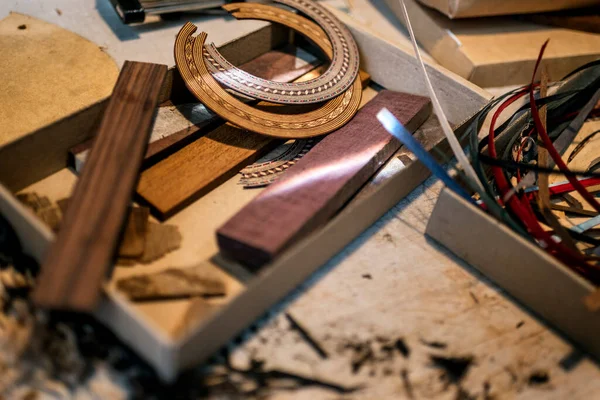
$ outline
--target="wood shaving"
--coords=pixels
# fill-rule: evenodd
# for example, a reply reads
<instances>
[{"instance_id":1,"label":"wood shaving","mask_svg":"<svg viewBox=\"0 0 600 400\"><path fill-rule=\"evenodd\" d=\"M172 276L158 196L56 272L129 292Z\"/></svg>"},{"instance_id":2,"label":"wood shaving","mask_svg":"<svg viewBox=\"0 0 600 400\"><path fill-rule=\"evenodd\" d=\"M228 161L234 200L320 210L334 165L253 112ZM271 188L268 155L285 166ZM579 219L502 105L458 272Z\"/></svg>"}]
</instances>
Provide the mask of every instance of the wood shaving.
<instances>
[{"instance_id":1,"label":"wood shaving","mask_svg":"<svg viewBox=\"0 0 600 400\"><path fill-rule=\"evenodd\" d=\"M30 288L34 286L34 281L32 277L21 273L17 271L12 266L7 268L0 270L0 284L3 288L10 289L17 289Z\"/></svg>"},{"instance_id":2,"label":"wood shaving","mask_svg":"<svg viewBox=\"0 0 600 400\"><path fill-rule=\"evenodd\" d=\"M185 269L169 269L156 273L133 276L119 280L116 284L117 289L124 293L131 301L142 301L200 296L220 296L225 295L225 286L221 279L216 278L216 276L203 268L196 267Z\"/></svg>"},{"instance_id":3,"label":"wood shaving","mask_svg":"<svg viewBox=\"0 0 600 400\"><path fill-rule=\"evenodd\" d=\"M148 222L149 209L145 207L131 207L118 253L117 265L126 266L131 266L137 263L148 264L179 248L181 244L182 237L177 227L173 225L161 224ZM54 231L58 231L62 219L68 208L69 198L60 199L54 205L46 196L40 196L34 192L18 194L18 199L31 210Z\"/></svg>"},{"instance_id":4,"label":"wood shaving","mask_svg":"<svg viewBox=\"0 0 600 400\"><path fill-rule=\"evenodd\" d=\"M148 223L149 209L145 207L133 207L130 211L128 216L124 234L119 249L119 257L134 258L142 256L144 252L146 240L146 235Z\"/></svg>"},{"instance_id":5,"label":"wood shaving","mask_svg":"<svg viewBox=\"0 0 600 400\"><path fill-rule=\"evenodd\" d=\"M165 224L160 224L149 222L144 251L144 252L139 261L144 264L152 262L177 249L181 246L182 237L177 226Z\"/></svg>"},{"instance_id":6,"label":"wood shaving","mask_svg":"<svg viewBox=\"0 0 600 400\"><path fill-rule=\"evenodd\" d=\"M35 192L25 192L17 195L17 199L22 202L25 206L29 208L48 226L55 232L58 232L63 216L63 212L60 207L52 204L48 197L44 196L40 196Z\"/></svg>"}]
</instances>

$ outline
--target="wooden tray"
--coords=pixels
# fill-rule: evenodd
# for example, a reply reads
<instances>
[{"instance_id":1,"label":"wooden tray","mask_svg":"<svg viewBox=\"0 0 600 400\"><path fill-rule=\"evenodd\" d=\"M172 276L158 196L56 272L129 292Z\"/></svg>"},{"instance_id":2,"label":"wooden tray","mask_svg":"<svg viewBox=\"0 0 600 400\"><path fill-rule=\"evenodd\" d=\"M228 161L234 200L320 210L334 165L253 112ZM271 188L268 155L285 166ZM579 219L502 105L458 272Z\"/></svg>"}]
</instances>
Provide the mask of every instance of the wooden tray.
<instances>
[{"instance_id":1,"label":"wooden tray","mask_svg":"<svg viewBox=\"0 0 600 400\"><path fill-rule=\"evenodd\" d=\"M600 319L597 314L588 310L583 301L584 297L594 292L595 287L535 245L525 240L497 220L473 206L449 190L443 189L426 228L426 234L437 241L459 257L482 272L524 305L540 316L596 357L600 359L600 343L597 339L600 329Z\"/></svg>"},{"instance_id":2,"label":"wooden tray","mask_svg":"<svg viewBox=\"0 0 600 400\"><path fill-rule=\"evenodd\" d=\"M173 380L179 371L205 360L348 244L427 177L429 173L411 154L401 149L403 167L399 169L397 161L386 166L349 205L325 226L287 251L277 260L253 274L219 256L214 231L238 210L258 194L260 190L244 190L238 183L239 177L234 177L169 219L167 223L177 225L183 237L182 248L149 265L115 268L111 280L105 286L106 295L96 315L155 368L164 380ZM103 101L0 148L1 169L0 182L9 182L8 188L0 186L0 210L14 226L27 251L40 261L54 235L12 196L14 192L34 191L55 201L68 195L77 177L67 167L67 152L69 148L89 138L104 106ZM202 263L211 263L226 278L227 296L212 303L210 309L194 317L194 325L183 335L176 334L193 300L160 301L147 303L132 303L114 288L114 281L119 278L162 270L171 267L191 267ZM370 74L374 83L364 91L363 97L366 102L382 87L393 90L425 95L426 89L413 57L348 19L347 23L356 39L361 52L362 68ZM428 66L434 86L451 121L459 126L489 101L490 94L438 66ZM290 39L289 31L270 25L220 47L223 54L236 65L286 43ZM430 118L416 134L428 148L446 148L434 116ZM176 96L184 89L172 69L170 83L165 87L163 100Z\"/></svg>"}]
</instances>

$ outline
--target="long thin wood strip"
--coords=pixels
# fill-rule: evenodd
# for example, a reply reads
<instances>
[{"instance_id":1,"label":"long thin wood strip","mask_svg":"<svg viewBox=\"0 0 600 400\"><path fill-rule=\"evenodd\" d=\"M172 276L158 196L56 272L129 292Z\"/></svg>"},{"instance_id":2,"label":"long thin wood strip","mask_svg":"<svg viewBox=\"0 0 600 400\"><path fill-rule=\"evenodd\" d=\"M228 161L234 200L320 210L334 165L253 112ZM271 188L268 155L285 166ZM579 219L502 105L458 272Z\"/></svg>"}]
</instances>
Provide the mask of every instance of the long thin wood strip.
<instances>
[{"instance_id":1,"label":"long thin wood strip","mask_svg":"<svg viewBox=\"0 0 600 400\"><path fill-rule=\"evenodd\" d=\"M538 194L539 204L542 209L550 209L549 174L538 174L538 185L539 189ZM548 84L548 77L547 68L543 67L541 71L540 90L540 98L544 98L547 96ZM547 167L549 158L548 151L543 145L538 145L538 165L541 167ZM541 106L539 111L543 126L546 128L547 112L547 105Z\"/></svg>"},{"instance_id":2,"label":"long thin wood strip","mask_svg":"<svg viewBox=\"0 0 600 400\"><path fill-rule=\"evenodd\" d=\"M151 130L161 87L167 71L167 66L127 61L124 65L101 122L91 154L76 186L61 229L54 244L50 248L44 263L33 298L37 305L47 308L93 311L99 298L101 285L115 251Z\"/></svg>"},{"instance_id":3,"label":"long thin wood strip","mask_svg":"<svg viewBox=\"0 0 600 400\"><path fill-rule=\"evenodd\" d=\"M165 220L235 175L245 166L253 162L278 145L281 141L247 131L230 124L226 124L217 128L146 170L142 173L138 184L137 193L158 219ZM277 109L287 112L293 112L296 108L305 106L281 106L261 101L256 108L267 107L272 110ZM317 69L304 75L300 80L309 79L321 71ZM360 73L361 84L367 84L370 78L368 74Z\"/></svg>"},{"instance_id":4,"label":"long thin wood strip","mask_svg":"<svg viewBox=\"0 0 600 400\"><path fill-rule=\"evenodd\" d=\"M241 210L216 232L221 253L251 267L259 267L270 261L293 243L330 219L367 181L387 159L399 149L400 143L388 134L374 116L384 106L391 110L408 129L413 131L423 123L430 111L429 99L413 95L388 91L382 91L361 110L350 123L325 138L319 143L281 178Z\"/></svg>"},{"instance_id":5,"label":"long thin wood strip","mask_svg":"<svg viewBox=\"0 0 600 400\"><path fill-rule=\"evenodd\" d=\"M563 243L574 251L578 251L574 241L553 212L551 210L551 206L549 184L549 174L538 174L538 194L537 199L538 205L545 220L554 230L561 239ZM547 68L543 67L541 70L540 89L539 96L543 98L547 97L549 78ZM548 167L550 158L548 151L543 145L538 145L538 165L541 167ZM545 130L547 123L547 106L545 105L539 108L540 117Z\"/></svg>"},{"instance_id":6,"label":"long thin wood strip","mask_svg":"<svg viewBox=\"0 0 600 400\"><path fill-rule=\"evenodd\" d=\"M204 133L213 129L216 123L225 123L217 115L208 110L200 103L186 103L160 107L144 158L144 167L147 167L179 149ZM270 80L284 82L290 82L299 78L323 64L321 60L299 47L290 44L278 49L267 52L240 66L241 69L251 74ZM92 139L74 147L70 151L71 157L74 161L76 170L79 171L79 167L84 161L93 142Z\"/></svg>"}]
</instances>

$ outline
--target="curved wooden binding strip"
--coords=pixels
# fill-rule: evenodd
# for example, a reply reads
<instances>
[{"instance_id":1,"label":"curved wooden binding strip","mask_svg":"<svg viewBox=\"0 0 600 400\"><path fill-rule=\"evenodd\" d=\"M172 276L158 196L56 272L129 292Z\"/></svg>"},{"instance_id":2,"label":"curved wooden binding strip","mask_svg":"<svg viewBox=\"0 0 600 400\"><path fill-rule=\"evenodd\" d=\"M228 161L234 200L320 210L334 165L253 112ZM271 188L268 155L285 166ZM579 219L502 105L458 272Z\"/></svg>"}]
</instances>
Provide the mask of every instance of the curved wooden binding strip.
<instances>
[{"instance_id":1,"label":"curved wooden binding strip","mask_svg":"<svg viewBox=\"0 0 600 400\"><path fill-rule=\"evenodd\" d=\"M305 113L288 115L277 113L271 113L255 109L245 104L226 92L210 74L204 62L202 53L207 34L203 32L196 38L191 36L197 29L192 23L186 23L177 36L175 47L175 58L178 69L190 91L209 108L226 120L248 130L270 136L282 138L301 138L317 136L336 130L350 120L358 109L360 103L362 86L358 75L351 87L341 95L327 102L318 109ZM330 43L321 39L316 43L325 53ZM289 26L304 34L307 30L301 25L293 25L289 22Z\"/></svg>"},{"instance_id":2,"label":"curved wooden binding strip","mask_svg":"<svg viewBox=\"0 0 600 400\"><path fill-rule=\"evenodd\" d=\"M317 103L335 98L351 87L357 78L359 67L359 55L358 48L350 32L336 17L318 3L308 0L273 0L276 2L291 7L312 18L315 22L310 21L303 17L277 7L252 3L235 3L222 6L226 10L232 12L240 18L252 18L247 15L255 15L256 19L274 21L301 31L314 42L328 42L333 54L329 68L320 76L306 82L284 83L261 79L233 66L221 55L213 44L205 45L206 53L205 61L211 74L222 84L240 93L256 99L283 104L300 104ZM315 31L327 38L313 38ZM317 31L313 26L320 26Z\"/></svg>"}]
</instances>

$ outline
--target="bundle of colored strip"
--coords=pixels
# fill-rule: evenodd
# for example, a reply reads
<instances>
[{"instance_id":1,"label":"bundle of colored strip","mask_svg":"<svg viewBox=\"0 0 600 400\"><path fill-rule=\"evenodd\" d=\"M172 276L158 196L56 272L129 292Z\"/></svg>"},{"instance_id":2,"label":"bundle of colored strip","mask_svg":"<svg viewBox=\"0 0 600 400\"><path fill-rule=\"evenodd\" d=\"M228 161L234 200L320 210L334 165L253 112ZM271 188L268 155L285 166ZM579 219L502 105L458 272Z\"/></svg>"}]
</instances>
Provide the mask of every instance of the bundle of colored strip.
<instances>
[{"instance_id":1,"label":"bundle of colored strip","mask_svg":"<svg viewBox=\"0 0 600 400\"><path fill-rule=\"evenodd\" d=\"M449 128L445 132L457 161L456 167L461 182L451 178L443 167L404 131L400 123L384 109L377 116L387 130L401 141L451 190L481 207L528 240L535 243L569 267L594 284L600 284L600 228L600 205L596 197L600 190L600 136L600 121L594 119L600 115L600 61L589 63L575 70L560 80L550 84L546 71L539 68L548 41L541 48L532 76L531 84L512 91L491 101L473 120L464 137L469 145L469 157L456 145L460 141ZM438 118L447 122L428 77L425 67L421 60L422 71ZM420 55L413 36L409 16L404 5L404 0L400 0L418 60ZM490 119L489 130L482 133L483 121ZM508 110L518 109L510 116Z\"/></svg>"}]
</instances>

